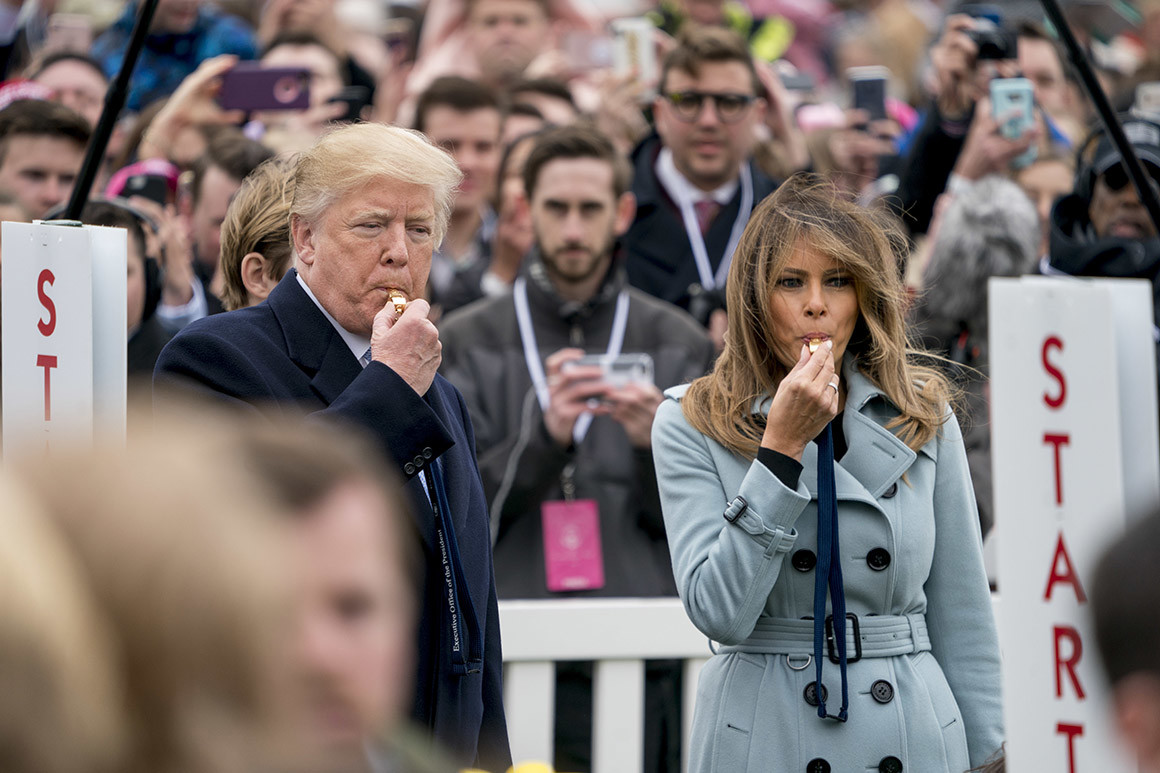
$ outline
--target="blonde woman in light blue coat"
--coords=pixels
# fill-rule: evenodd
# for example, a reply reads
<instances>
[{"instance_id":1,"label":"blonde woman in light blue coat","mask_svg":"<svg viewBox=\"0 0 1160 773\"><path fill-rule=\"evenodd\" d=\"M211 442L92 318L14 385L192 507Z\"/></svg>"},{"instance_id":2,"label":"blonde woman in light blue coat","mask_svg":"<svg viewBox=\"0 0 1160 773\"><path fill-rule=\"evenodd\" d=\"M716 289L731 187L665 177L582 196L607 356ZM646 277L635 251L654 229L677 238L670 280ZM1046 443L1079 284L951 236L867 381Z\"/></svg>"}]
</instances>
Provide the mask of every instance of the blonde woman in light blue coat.
<instances>
[{"instance_id":1,"label":"blonde woman in light blue coat","mask_svg":"<svg viewBox=\"0 0 1160 773\"><path fill-rule=\"evenodd\" d=\"M668 393L653 425L654 454L677 586L690 619L716 644L716 653L700 674L692 733L690 770L697 772L961 773L996 753L1003 740L998 646L982 558L978 519L960 431L949 405L948 385L936 371L917 365L906 344L898 263L899 236L874 213L838 198L831 189L794 176L756 210L739 244L728 280L729 340L712 374Z\"/></svg>"}]
</instances>

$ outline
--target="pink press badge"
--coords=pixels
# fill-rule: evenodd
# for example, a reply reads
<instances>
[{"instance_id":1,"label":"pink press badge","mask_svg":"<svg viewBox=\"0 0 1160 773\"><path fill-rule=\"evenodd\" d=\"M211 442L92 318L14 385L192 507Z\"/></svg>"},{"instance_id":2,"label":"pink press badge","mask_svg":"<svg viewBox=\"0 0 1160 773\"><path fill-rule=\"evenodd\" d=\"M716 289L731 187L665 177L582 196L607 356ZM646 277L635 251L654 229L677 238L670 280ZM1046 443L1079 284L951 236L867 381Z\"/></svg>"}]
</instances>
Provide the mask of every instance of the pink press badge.
<instances>
[{"instance_id":1,"label":"pink press badge","mask_svg":"<svg viewBox=\"0 0 1160 773\"><path fill-rule=\"evenodd\" d=\"M604 582L604 572L597 503L592 499L563 501L549 501L542 504L542 516L547 589L554 592L602 589Z\"/></svg>"}]
</instances>

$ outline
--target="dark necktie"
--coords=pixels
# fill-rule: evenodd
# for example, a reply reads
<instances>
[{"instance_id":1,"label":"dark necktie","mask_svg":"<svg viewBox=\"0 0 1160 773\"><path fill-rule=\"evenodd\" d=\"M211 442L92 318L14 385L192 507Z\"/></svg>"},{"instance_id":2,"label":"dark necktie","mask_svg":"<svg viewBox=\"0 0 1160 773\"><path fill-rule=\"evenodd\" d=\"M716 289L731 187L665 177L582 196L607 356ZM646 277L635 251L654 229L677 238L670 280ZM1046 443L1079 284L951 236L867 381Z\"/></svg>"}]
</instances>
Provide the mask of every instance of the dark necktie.
<instances>
[{"instance_id":1,"label":"dark necktie","mask_svg":"<svg viewBox=\"0 0 1160 773\"><path fill-rule=\"evenodd\" d=\"M702 235L706 235L713 220L721 209L721 205L714 200L710 199L696 201L693 205L700 230Z\"/></svg>"},{"instance_id":2,"label":"dark necktie","mask_svg":"<svg viewBox=\"0 0 1160 773\"><path fill-rule=\"evenodd\" d=\"M816 663L816 693L818 700L818 717L833 718L843 722L847 720L848 702L845 598L840 564L839 535L836 500L835 467L832 424L827 424L823 432L817 439L818 496L817 551L814 603L814 659ZM832 608L832 633L839 661L841 680L842 704L838 715L834 716L827 713L822 684L823 654L826 624L826 605L828 589Z\"/></svg>"}]
</instances>

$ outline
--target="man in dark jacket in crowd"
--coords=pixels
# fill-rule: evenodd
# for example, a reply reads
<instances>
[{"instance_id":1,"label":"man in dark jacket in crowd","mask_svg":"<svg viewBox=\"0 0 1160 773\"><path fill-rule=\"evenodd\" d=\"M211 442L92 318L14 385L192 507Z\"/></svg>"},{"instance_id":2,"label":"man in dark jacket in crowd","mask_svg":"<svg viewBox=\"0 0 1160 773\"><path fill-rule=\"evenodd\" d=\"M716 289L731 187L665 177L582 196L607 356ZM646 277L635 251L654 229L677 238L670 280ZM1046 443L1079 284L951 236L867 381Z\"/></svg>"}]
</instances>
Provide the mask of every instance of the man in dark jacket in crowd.
<instances>
[{"instance_id":1,"label":"man in dark jacket in crowd","mask_svg":"<svg viewBox=\"0 0 1160 773\"><path fill-rule=\"evenodd\" d=\"M462 391L475 427L480 469L491 508L497 589L501 598L550 598L564 596L676 596L651 454L651 425L664 388L691 380L706 371L712 355L710 340L687 313L627 286L615 243L634 216L628 165L605 136L585 127L551 129L535 141L523 172L537 245L511 295L478 302L450 316L441 329L444 374ZM557 667L556 768L586 771L590 764L591 667L573 664ZM679 743L679 668L668 662L648 664L646 690L646 758L648 770L676 770ZM618 385L599 368L576 364L584 352L652 356L653 376Z\"/></svg>"},{"instance_id":2,"label":"man in dark jacket in crowd","mask_svg":"<svg viewBox=\"0 0 1160 773\"><path fill-rule=\"evenodd\" d=\"M636 217L624 239L629 283L645 292L688 309L709 331L719 351L723 347L725 326L724 285L733 251L754 207L776 187L758 168L751 159L755 130L766 108L758 78L744 40L731 31L704 27L683 35L679 44L664 60L654 111L657 134L646 139L633 152L634 177L633 192L637 201Z\"/></svg>"},{"instance_id":3,"label":"man in dark jacket in crowd","mask_svg":"<svg viewBox=\"0 0 1160 773\"><path fill-rule=\"evenodd\" d=\"M1160 315L1160 243L1156 229L1126 173L1121 155L1109 138L1105 136L1098 140L1089 164L1078 170L1075 192L1057 201L1051 212L1049 255L1040 265L1044 274L1149 279L1153 284L1155 312ZM1154 189L1160 185L1160 124L1145 119L1133 117L1124 121L1124 132L1141 161Z\"/></svg>"}]
</instances>

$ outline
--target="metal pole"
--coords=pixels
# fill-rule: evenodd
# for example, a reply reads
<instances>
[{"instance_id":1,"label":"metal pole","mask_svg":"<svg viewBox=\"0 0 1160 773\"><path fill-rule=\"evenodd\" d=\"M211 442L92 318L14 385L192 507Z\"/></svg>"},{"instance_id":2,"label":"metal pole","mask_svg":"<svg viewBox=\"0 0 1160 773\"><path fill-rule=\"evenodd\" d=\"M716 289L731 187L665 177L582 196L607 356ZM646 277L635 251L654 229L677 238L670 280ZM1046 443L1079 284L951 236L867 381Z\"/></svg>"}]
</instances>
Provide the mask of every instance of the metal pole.
<instances>
[{"instance_id":1,"label":"metal pole","mask_svg":"<svg viewBox=\"0 0 1160 773\"><path fill-rule=\"evenodd\" d=\"M103 110L86 150L86 154L65 211L62 217L67 220L80 220L81 214L101 163L117 118L127 99L129 82L156 10L159 0L141 0L135 24L119 71L107 93Z\"/></svg>"},{"instance_id":2,"label":"metal pole","mask_svg":"<svg viewBox=\"0 0 1160 773\"><path fill-rule=\"evenodd\" d=\"M1147 176L1138 157L1125 135L1121 124L1099 83L1093 70L1067 22L1057 0L1041 0L1043 8L1068 52L1069 57L1079 74L1083 85L1089 96L1109 137L1117 148L1141 202L1148 212L1156 230L1160 233L1160 201Z\"/></svg>"}]
</instances>

